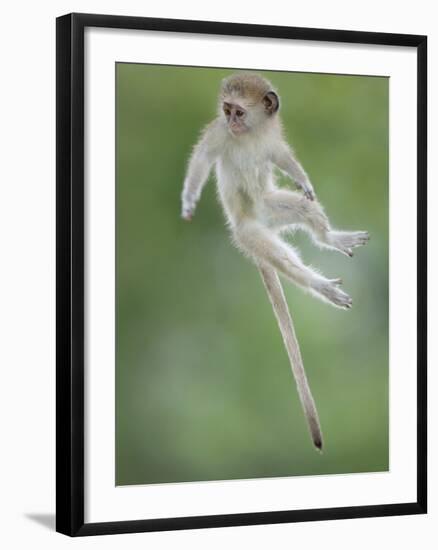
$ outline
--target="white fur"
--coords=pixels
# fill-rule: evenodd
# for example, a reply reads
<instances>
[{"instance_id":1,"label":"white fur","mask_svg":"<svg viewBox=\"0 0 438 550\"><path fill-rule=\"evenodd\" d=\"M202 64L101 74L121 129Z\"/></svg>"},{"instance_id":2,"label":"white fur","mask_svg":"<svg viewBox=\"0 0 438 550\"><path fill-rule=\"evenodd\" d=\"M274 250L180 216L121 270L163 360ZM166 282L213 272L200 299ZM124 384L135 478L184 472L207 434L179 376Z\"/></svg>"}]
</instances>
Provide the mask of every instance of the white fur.
<instances>
[{"instance_id":1,"label":"white fur","mask_svg":"<svg viewBox=\"0 0 438 550\"><path fill-rule=\"evenodd\" d=\"M341 308L351 308L351 298L339 288L341 279L328 279L304 264L295 249L281 238L281 233L295 227L303 228L311 233L316 243L323 247L334 249L351 256L353 247L365 244L369 238L367 232L347 232L333 231L321 205L316 201L312 185L307 175L284 140L277 114L265 110L261 101L257 104L239 96L225 96L225 100L245 109L244 124L248 130L237 136L231 132L220 105L218 117L207 127L195 148L189 164L182 195L182 217L188 220L192 218L204 184L213 165L216 170L218 194L236 246L257 265L276 316L288 355L311 436L316 449L322 450L322 435L317 410L306 377L292 321L277 272L321 299ZM273 171L275 166L293 179L303 194L280 188L276 185ZM268 83L262 80L261 86Z\"/></svg>"},{"instance_id":2,"label":"white fur","mask_svg":"<svg viewBox=\"0 0 438 550\"><path fill-rule=\"evenodd\" d=\"M368 238L367 232L341 232L331 230L329 222L321 206L314 198L313 188L307 175L284 140L277 116L269 117L265 115L264 124L260 122L260 112L258 107L256 113L257 122L247 133L234 137L228 130L226 122L220 115L205 130L191 157L182 195L182 216L189 220L193 215L204 184L213 165L216 170L218 193L235 243L241 251L256 262L260 260L272 266L290 280L320 298L338 307L347 308L351 307L351 298L334 283L303 264L294 248L280 238L280 231L294 226L303 228L309 231L318 245L338 250L351 257L353 247L365 244ZM304 194L277 187L274 176L274 166L278 167L293 179ZM249 120L253 111L248 107Z\"/></svg>"}]
</instances>

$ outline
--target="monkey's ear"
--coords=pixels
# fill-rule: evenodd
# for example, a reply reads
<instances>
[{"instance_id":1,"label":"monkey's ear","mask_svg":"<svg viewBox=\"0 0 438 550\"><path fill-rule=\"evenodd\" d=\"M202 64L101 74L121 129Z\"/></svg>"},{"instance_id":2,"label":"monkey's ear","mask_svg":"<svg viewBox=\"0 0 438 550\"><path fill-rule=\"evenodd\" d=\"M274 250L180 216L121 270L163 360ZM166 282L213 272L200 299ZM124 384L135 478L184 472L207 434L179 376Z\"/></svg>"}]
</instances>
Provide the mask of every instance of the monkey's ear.
<instances>
[{"instance_id":1,"label":"monkey's ear","mask_svg":"<svg viewBox=\"0 0 438 550\"><path fill-rule=\"evenodd\" d=\"M263 101L262 99L265 109L265 111L269 114L273 114L277 112L279 108L280 104L278 95L274 92L270 91L264 96Z\"/></svg>"}]
</instances>

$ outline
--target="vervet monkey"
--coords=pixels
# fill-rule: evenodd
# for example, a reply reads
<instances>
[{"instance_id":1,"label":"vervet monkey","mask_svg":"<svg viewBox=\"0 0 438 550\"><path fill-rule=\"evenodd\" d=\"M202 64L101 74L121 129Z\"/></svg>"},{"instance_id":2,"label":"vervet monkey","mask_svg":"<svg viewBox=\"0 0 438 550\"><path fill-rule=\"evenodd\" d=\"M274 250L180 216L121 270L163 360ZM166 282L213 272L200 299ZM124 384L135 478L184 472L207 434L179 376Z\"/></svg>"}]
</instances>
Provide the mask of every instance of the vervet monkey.
<instances>
[{"instance_id":1,"label":"vervet monkey","mask_svg":"<svg viewBox=\"0 0 438 550\"><path fill-rule=\"evenodd\" d=\"M233 240L236 246L257 265L266 288L280 328L314 444L321 451L323 442L317 411L307 381L287 304L277 272L315 296L337 307L347 309L352 306L352 300L340 287L341 279L328 279L304 264L295 249L281 238L281 233L296 227L307 230L320 247L336 250L351 257L353 248L363 245L370 239L366 231L345 232L333 230L322 207L316 199L314 190L309 178L285 140L279 115L280 99L270 82L258 75L250 73L237 73L223 80L219 93L218 115L205 129L191 156L182 193L182 218L188 221L192 219L204 185L214 164L216 173L218 193ZM301 193L278 187L275 182L275 166L292 179Z\"/></svg>"}]
</instances>

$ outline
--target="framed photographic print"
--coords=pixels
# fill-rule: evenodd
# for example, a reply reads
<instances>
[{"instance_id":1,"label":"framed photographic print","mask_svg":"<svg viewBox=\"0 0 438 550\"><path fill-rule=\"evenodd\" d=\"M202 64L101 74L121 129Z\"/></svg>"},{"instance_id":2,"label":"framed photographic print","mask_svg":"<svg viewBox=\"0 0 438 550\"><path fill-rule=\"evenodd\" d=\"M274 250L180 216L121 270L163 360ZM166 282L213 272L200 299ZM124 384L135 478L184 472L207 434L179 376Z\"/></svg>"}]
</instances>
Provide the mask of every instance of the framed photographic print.
<instances>
[{"instance_id":1,"label":"framed photographic print","mask_svg":"<svg viewBox=\"0 0 438 550\"><path fill-rule=\"evenodd\" d=\"M57 531L72 536L426 513L426 37L422 36L84 14L70 14L57 19Z\"/></svg>"}]
</instances>

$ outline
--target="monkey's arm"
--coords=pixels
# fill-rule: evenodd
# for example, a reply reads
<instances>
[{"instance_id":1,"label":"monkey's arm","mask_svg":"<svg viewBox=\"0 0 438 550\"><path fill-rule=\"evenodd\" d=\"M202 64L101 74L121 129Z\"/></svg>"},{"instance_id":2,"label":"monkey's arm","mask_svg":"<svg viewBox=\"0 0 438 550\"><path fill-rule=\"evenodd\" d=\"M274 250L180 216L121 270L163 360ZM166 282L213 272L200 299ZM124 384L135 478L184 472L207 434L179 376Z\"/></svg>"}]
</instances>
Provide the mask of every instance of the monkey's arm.
<instances>
[{"instance_id":1,"label":"monkey's arm","mask_svg":"<svg viewBox=\"0 0 438 550\"><path fill-rule=\"evenodd\" d=\"M292 151L286 143L282 142L278 148L272 153L272 162L280 168L280 170L287 174L296 184L298 188L302 189L306 197L311 200L314 200L315 196L314 190L309 178L302 166L294 156Z\"/></svg>"},{"instance_id":2,"label":"monkey's arm","mask_svg":"<svg viewBox=\"0 0 438 550\"><path fill-rule=\"evenodd\" d=\"M217 156L215 142L214 128L211 124L203 134L200 140L194 148L193 153L190 159L184 183L182 195L182 218L188 221L192 219L196 206L208 177L212 166L215 161Z\"/></svg>"}]
</instances>

